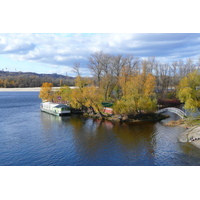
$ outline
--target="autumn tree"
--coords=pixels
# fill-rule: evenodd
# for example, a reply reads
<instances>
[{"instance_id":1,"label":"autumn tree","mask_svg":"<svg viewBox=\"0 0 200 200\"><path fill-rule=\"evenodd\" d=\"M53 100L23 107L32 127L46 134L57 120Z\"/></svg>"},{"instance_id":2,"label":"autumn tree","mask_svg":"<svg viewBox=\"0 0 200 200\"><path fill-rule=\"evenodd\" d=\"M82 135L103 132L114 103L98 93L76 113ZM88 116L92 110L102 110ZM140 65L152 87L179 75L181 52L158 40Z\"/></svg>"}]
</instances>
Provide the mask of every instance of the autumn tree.
<instances>
[{"instance_id":1,"label":"autumn tree","mask_svg":"<svg viewBox=\"0 0 200 200\"><path fill-rule=\"evenodd\" d=\"M198 70L196 70L190 73L185 77L181 79L179 84L178 86L178 90L177 95L180 101L186 104L183 106L186 108L184 109L189 109L194 111L198 108L200 107L200 74Z\"/></svg>"},{"instance_id":2,"label":"autumn tree","mask_svg":"<svg viewBox=\"0 0 200 200\"><path fill-rule=\"evenodd\" d=\"M72 91L69 86L63 85L65 86L60 87L60 94L63 101L70 101L71 99L71 95Z\"/></svg>"},{"instance_id":3,"label":"autumn tree","mask_svg":"<svg viewBox=\"0 0 200 200\"><path fill-rule=\"evenodd\" d=\"M79 88L79 90L81 90L86 86L91 85L93 82L91 78L87 77L82 77L80 71L80 63L74 63L74 66L72 71L76 74L75 82L75 86Z\"/></svg>"},{"instance_id":4,"label":"autumn tree","mask_svg":"<svg viewBox=\"0 0 200 200\"><path fill-rule=\"evenodd\" d=\"M86 111L87 107L86 109L85 103L86 105L86 100L84 95L83 93L83 89L76 88L72 90L71 97L70 106L71 104L72 108L84 110Z\"/></svg>"},{"instance_id":5,"label":"autumn tree","mask_svg":"<svg viewBox=\"0 0 200 200\"><path fill-rule=\"evenodd\" d=\"M74 66L74 71L77 75L76 79L75 80L75 84L76 88L72 90L71 94L70 105L74 108L83 109L81 110L88 111L89 108L93 113L93 114L97 112L101 114L102 117L101 109L102 105L101 104L103 100L103 97L101 88L98 87L93 85L93 80L90 78L86 77L82 77L80 73L80 65L76 63Z\"/></svg>"},{"instance_id":6,"label":"autumn tree","mask_svg":"<svg viewBox=\"0 0 200 200\"><path fill-rule=\"evenodd\" d=\"M93 83L92 79L87 77L83 77L80 75L79 68L75 68L77 69L77 76L75 80L75 84L76 88L72 90L70 97L71 97L70 102L70 104L73 108L86 110L87 109L86 106L86 101L87 101L84 94L84 88L89 86Z\"/></svg>"},{"instance_id":7,"label":"autumn tree","mask_svg":"<svg viewBox=\"0 0 200 200\"><path fill-rule=\"evenodd\" d=\"M89 87L85 87L83 91L83 95L86 101L85 102L85 106L89 108L91 108L91 109L93 113L93 114L98 113L103 117L102 110L103 95L102 91L98 88L95 86L93 85Z\"/></svg>"},{"instance_id":8,"label":"autumn tree","mask_svg":"<svg viewBox=\"0 0 200 200\"><path fill-rule=\"evenodd\" d=\"M77 76L75 80L75 86L79 88L79 90L81 90L85 87L92 84L93 82L91 78L85 77Z\"/></svg>"},{"instance_id":9,"label":"autumn tree","mask_svg":"<svg viewBox=\"0 0 200 200\"><path fill-rule=\"evenodd\" d=\"M66 101L70 102L71 98L71 95L72 91L69 87L64 85L64 86L61 87L53 92L53 101L58 101L58 97L62 98L61 99L61 101Z\"/></svg>"},{"instance_id":10,"label":"autumn tree","mask_svg":"<svg viewBox=\"0 0 200 200\"><path fill-rule=\"evenodd\" d=\"M131 65L124 65L122 68L120 75L118 78L118 83L121 89L121 96L123 96L126 100L126 96L128 93L128 87L130 86L130 82L133 76L134 76L134 72L130 66Z\"/></svg>"},{"instance_id":11,"label":"autumn tree","mask_svg":"<svg viewBox=\"0 0 200 200\"><path fill-rule=\"evenodd\" d=\"M43 83L41 88L40 91L39 98L41 98L43 102L46 101L52 101L53 99L53 93L52 89L53 85L54 84L46 82L44 83Z\"/></svg>"},{"instance_id":12,"label":"autumn tree","mask_svg":"<svg viewBox=\"0 0 200 200\"><path fill-rule=\"evenodd\" d=\"M156 100L154 91L155 85L155 78L151 73L147 73L145 68L144 67L142 74L134 74L130 76L129 77L128 75L126 80L124 76L121 83L122 89L122 96L120 100L116 101L116 103L114 107L114 111L117 113L122 114L131 114L150 112L154 111L156 108Z\"/></svg>"}]
</instances>

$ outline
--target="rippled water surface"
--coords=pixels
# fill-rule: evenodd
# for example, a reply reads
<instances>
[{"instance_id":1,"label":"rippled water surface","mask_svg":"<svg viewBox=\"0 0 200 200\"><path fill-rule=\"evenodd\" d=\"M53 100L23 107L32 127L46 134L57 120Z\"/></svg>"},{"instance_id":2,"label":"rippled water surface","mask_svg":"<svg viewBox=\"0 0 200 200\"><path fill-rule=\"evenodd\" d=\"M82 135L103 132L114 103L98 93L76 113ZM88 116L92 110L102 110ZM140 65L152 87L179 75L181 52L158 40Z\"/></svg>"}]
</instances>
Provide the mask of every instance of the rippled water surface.
<instances>
[{"instance_id":1,"label":"rippled water surface","mask_svg":"<svg viewBox=\"0 0 200 200\"><path fill-rule=\"evenodd\" d=\"M74 115L62 118L41 112L39 108L40 100L38 97L39 92L0 92L0 165L13 166L44 166L48 165L69 166L79 165L88 166L118 166L122 165L129 166L141 166L166 165L170 166L193 165L200 165L200 150L188 143L180 143L177 138L178 134L185 130L180 127L166 127L159 123L133 124L114 124L110 122L103 122L98 120L86 119L81 116ZM170 120L179 118L174 114L170 114Z\"/></svg>"}]
</instances>

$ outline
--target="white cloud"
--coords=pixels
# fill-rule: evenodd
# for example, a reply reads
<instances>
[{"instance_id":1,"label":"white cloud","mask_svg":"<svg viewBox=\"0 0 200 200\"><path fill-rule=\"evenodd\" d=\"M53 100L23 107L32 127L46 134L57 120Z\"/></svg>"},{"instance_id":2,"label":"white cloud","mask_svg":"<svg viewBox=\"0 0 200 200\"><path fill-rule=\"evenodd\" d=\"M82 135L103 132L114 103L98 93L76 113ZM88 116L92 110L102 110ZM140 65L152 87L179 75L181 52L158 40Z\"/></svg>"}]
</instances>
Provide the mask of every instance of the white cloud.
<instances>
[{"instance_id":1,"label":"white cloud","mask_svg":"<svg viewBox=\"0 0 200 200\"><path fill-rule=\"evenodd\" d=\"M96 51L102 51L109 53L117 53L132 54L138 57L145 57L156 56L166 60L174 58L180 58L187 57L187 55L192 56L192 54L197 54L199 39L199 34L130 34L116 34L112 33L104 34L48 34L13 34L0 34L0 54L6 54L17 60L26 61L38 62L46 64L55 70L55 66L60 70L67 66L67 70L72 69L74 62L80 62L85 74L88 73L87 68L87 60L88 56Z\"/></svg>"}]
</instances>

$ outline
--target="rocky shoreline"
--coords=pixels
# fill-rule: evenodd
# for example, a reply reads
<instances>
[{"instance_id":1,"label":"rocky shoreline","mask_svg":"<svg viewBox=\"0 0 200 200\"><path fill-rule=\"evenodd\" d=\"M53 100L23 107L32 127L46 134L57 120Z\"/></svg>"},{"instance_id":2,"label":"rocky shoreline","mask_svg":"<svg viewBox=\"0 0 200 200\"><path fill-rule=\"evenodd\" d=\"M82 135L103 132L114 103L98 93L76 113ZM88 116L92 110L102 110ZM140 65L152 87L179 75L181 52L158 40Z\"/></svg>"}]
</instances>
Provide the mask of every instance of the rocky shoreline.
<instances>
[{"instance_id":1,"label":"rocky shoreline","mask_svg":"<svg viewBox=\"0 0 200 200\"><path fill-rule=\"evenodd\" d=\"M199 148L200 148L200 126L198 125L191 128L188 128L182 133L178 136L179 141L184 143L189 142L195 146Z\"/></svg>"},{"instance_id":2,"label":"rocky shoreline","mask_svg":"<svg viewBox=\"0 0 200 200\"><path fill-rule=\"evenodd\" d=\"M183 143L190 142L190 143L198 148L200 148L200 126L198 125L193 125L188 127L187 122L183 119L179 119L181 120L174 121L170 121L166 123L163 123L163 125L168 126L172 126L172 127L176 126L180 126L185 128L185 131L179 134L178 139L179 141Z\"/></svg>"},{"instance_id":3,"label":"rocky shoreline","mask_svg":"<svg viewBox=\"0 0 200 200\"><path fill-rule=\"evenodd\" d=\"M124 123L136 123L153 122L158 122L169 117L169 116L161 114L152 113L146 114L142 114L134 116L122 115L117 114L113 115L108 115L103 117L98 114L94 114L84 113L83 116L85 117L89 117L94 119L98 119L105 120L115 123L115 122Z\"/></svg>"}]
</instances>

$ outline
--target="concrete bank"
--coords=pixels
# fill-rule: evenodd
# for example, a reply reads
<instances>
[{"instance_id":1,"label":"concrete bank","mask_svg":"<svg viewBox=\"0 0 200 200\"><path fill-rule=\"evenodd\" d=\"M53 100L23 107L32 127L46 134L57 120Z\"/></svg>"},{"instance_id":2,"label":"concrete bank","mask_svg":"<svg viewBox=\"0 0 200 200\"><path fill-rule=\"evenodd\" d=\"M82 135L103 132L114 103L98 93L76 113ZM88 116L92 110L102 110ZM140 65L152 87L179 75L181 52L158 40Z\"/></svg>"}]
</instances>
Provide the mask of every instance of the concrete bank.
<instances>
[{"instance_id":1,"label":"concrete bank","mask_svg":"<svg viewBox=\"0 0 200 200\"><path fill-rule=\"evenodd\" d=\"M185 143L185 142L189 142L199 148L200 148L200 126L197 126L187 129L182 133L178 136L179 141Z\"/></svg>"}]
</instances>

